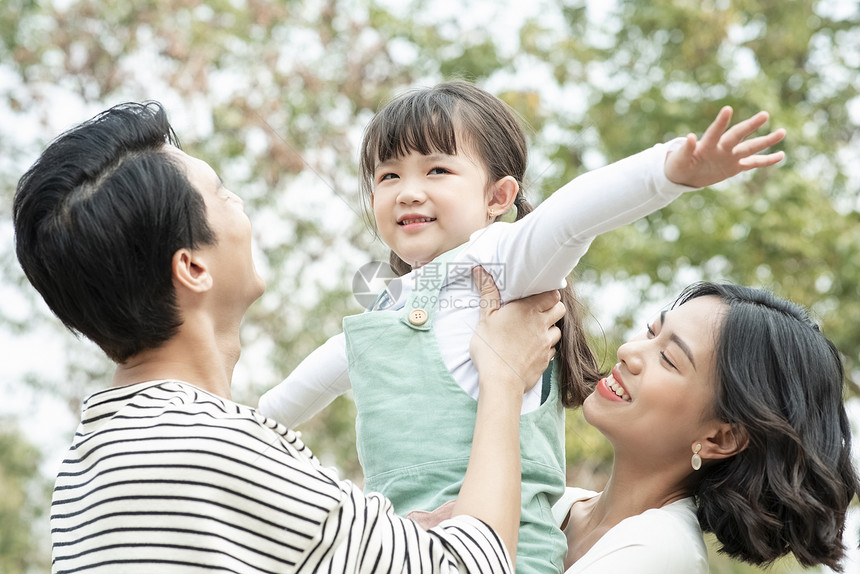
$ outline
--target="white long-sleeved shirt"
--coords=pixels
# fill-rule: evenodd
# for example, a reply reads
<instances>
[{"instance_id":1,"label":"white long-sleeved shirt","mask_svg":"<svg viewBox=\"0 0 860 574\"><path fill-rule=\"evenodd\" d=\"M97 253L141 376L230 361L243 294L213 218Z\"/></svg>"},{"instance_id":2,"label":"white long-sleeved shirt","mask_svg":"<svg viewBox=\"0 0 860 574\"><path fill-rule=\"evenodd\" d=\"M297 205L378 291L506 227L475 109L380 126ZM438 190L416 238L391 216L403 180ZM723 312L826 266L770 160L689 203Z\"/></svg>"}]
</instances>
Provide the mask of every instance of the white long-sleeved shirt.
<instances>
[{"instance_id":1,"label":"white long-sleeved shirt","mask_svg":"<svg viewBox=\"0 0 860 574\"><path fill-rule=\"evenodd\" d=\"M274 573L355 572L495 573L512 571L504 545L488 525L470 516L457 516L428 531L394 514L391 503L379 494L365 494L352 483L339 480L334 471L321 467L296 433L253 410L180 381L154 381L97 392L85 400L81 423L57 477L51 510L53 572L152 574L211 572Z\"/></svg>"},{"instance_id":2,"label":"white long-sleeved shirt","mask_svg":"<svg viewBox=\"0 0 860 574\"><path fill-rule=\"evenodd\" d=\"M471 284L471 268L481 264L493 275L504 302L563 287L568 276L597 235L632 222L665 206L691 188L670 182L664 172L666 154L684 140L677 139L667 144L661 144L607 166L581 175L554 193L527 216L513 223L498 222L475 232L453 261L440 269L431 262L390 283L388 290L397 300L377 313L402 310L412 291L426 273L446 273L447 279L440 293L433 329L445 364L458 384L475 399L478 394L478 374L469 357L469 343L478 318L480 295ZM305 422L350 388L344 336L341 332L313 352L281 383L262 396L259 405L260 411L291 427ZM523 412L534 410L540 405L541 385L537 384L524 397Z\"/></svg>"},{"instance_id":3,"label":"white long-sleeved shirt","mask_svg":"<svg viewBox=\"0 0 860 574\"><path fill-rule=\"evenodd\" d=\"M684 498L660 508L650 509L638 515L624 519L605 534L578 560L566 570L564 574L616 574L620 572L632 574L667 574L672 573L695 574L706 574L709 570L706 547L696 514L696 507L692 498ZM573 503L594 497L599 493L577 488L567 488L565 494L552 508L557 525L561 526Z\"/></svg>"}]
</instances>

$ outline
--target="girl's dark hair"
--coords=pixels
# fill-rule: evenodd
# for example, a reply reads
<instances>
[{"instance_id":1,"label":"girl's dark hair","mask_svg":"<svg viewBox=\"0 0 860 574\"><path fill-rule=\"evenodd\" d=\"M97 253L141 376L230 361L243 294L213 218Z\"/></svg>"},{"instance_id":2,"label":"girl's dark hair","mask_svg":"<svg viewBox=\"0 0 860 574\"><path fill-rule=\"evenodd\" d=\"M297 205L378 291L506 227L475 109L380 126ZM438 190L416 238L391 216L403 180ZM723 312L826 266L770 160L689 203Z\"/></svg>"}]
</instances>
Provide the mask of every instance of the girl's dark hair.
<instances>
[{"instance_id":1,"label":"girl's dark hair","mask_svg":"<svg viewBox=\"0 0 860 574\"><path fill-rule=\"evenodd\" d=\"M361 191L368 204L373 191L373 176L377 163L402 156L412 151L425 155L435 152L452 155L457 152L457 133L465 138L483 162L491 183L508 176L514 177L520 187L514 202L517 221L533 210L523 194L523 183L528 157L527 143L521 126L513 110L498 98L468 82L452 81L429 88L412 90L391 101L372 119L365 132L360 155ZM569 284L561 292L561 298L567 310L565 316L559 323L562 335L557 354L561 400L566 407L579 407L603 375L596 358L588 344L582 322L582 308ZM390 255L390 264L397 274L404 275L412 268L392 251Z\"/></svg>"},{"instance_id":2,"label":"girl's dark hair","mask_svg":"<svg viewBox=\"0 0 860 574\"><path fill-rule=\"evenodd\" d=\"M714 533L722 545L721 552L752 564L765 565L790 552L806 567L822 564L839 571L844 549L841 540L848 505L858 490L858 477L851 463L851 433L843 401L843 366L838 352L801 307L765 291L739 286L702 283L687 287L675 305L703 296L718 296L728 308L716 344L715 415L724 422L730 423L748 437L748 446L733 457L702 467L695 492L701 528Z\"/></svg>"},{"instance_id":3,"label":"girl's dark hair","mask_svg":"<svg viewBox=\"0 0 860 574\"><path fill-rule=\"evenodd\" d=\"M67 328L92 340L113 360L120 363L144 350L157 347L174 335L182 321L177 308L171 270L172 258L177 249L215 243L215 237L207 223L204 199L188 180L183 169L165 149L165 144L179 145L161 104L154 102L145 104L129 103L119 105L66 132L53 141L20 180L12 203L17 256L26 276Z\"/></svg>"}]
</instances>

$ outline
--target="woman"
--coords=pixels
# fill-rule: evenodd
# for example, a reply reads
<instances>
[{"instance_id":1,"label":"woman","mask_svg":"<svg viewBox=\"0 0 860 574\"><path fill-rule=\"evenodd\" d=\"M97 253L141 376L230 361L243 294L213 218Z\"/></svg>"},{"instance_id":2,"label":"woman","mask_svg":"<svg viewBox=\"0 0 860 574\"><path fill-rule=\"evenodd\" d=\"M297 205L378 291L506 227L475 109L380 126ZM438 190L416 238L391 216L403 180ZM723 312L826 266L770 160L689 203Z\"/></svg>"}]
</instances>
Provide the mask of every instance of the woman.
<instances>
[{"instance_id":1,"label":"woman","mask_svg":"<svg viewBox=\"0 0 860 574\"><path fill-rule=\"evenodd\" d=\"M837 570L844 551L841 541L847 506L858 489L858 477L850 462L850 428L842 401L843 368L837 351L800 307L763 291L737 286L702 283L686 288L673 307L647 326L646 333L621 346L611 377L601 380L582 406L585 419L604 434L614 447L614 462L610 478L601 494L570 488L554 508L567 538L566 574L708 572L707 555L701 530L714 532L728 556L762 566L790 552L805 566L822 564Z\"/></svg>"}]
</instances>

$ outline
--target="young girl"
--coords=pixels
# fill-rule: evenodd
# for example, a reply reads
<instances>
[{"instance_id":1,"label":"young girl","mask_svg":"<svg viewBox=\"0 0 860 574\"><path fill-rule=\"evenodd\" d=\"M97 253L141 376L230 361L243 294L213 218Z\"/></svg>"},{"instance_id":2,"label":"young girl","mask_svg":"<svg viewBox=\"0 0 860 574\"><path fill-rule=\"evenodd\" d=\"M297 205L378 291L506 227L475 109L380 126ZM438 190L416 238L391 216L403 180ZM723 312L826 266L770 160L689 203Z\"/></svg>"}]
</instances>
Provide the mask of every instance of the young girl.
<instances>
[{"instance_id":1,"label":"young girl","mask_svg":"<svg viewBox=\"0 0 860 574\"><path fill-rule=\"evenodd\" d=\"M743 142L768 119L763 112L727 131L732 109L724 108L699 142L692 134L581 176L558 191L532 212L521 191L528 156L525 137L511 109L489 93L462 81L407 93L389 103L368 125L361 150L362 187L369 199L379 234L391 249L392 267L403 276L392 282L368 313L345 318L344 330L310 355L285 381L261 397L260 411L290 426L302 423L351 387L357 408L357 447L367 490L382 492L393 501L397 513L434 509L457 496L468 461L478 390L477 373L469 358L469 342L478 315L479 295L471 280L471 268L482 264L494 277L504 301L566 286L565 280L596 235L633 221L667 205L685 191L712 184L748 169L778 163L783 154L752 155L783 139L784 130ZM553 522L551 507L564 491L564 406L579 406L601 374L587 345L575 302L568 292L561 347L551 370L524 396L521 422L522 512L517 558L518 572L560 572L566 548L565 538ZM496 222L513 205L518 213L516 223Z\"/></svg>"}]
</instances>

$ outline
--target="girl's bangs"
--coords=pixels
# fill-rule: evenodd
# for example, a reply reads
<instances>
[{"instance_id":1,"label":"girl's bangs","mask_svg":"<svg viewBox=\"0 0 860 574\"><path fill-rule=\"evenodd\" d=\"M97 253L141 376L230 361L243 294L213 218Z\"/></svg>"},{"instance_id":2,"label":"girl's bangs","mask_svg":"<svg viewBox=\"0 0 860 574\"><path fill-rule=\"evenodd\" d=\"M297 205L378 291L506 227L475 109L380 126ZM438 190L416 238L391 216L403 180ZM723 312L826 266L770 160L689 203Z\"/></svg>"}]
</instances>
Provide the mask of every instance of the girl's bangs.
<instances>
[{"instance_id":1,"label":"girl's bangs","mask_svg":"<svg viewBox=\"0 0 860 574\"><path fill-rule=\"evenodd\" d=\"M398 105L391 106L375 120L370 140L372 144L369 149L376 149L376 158L378 162L401 157L411 152L427 155L435 152L453 156L457 151L454 122L450 111L432 101L422 102L401 101Z\"/></svg>"}]
</instances>

